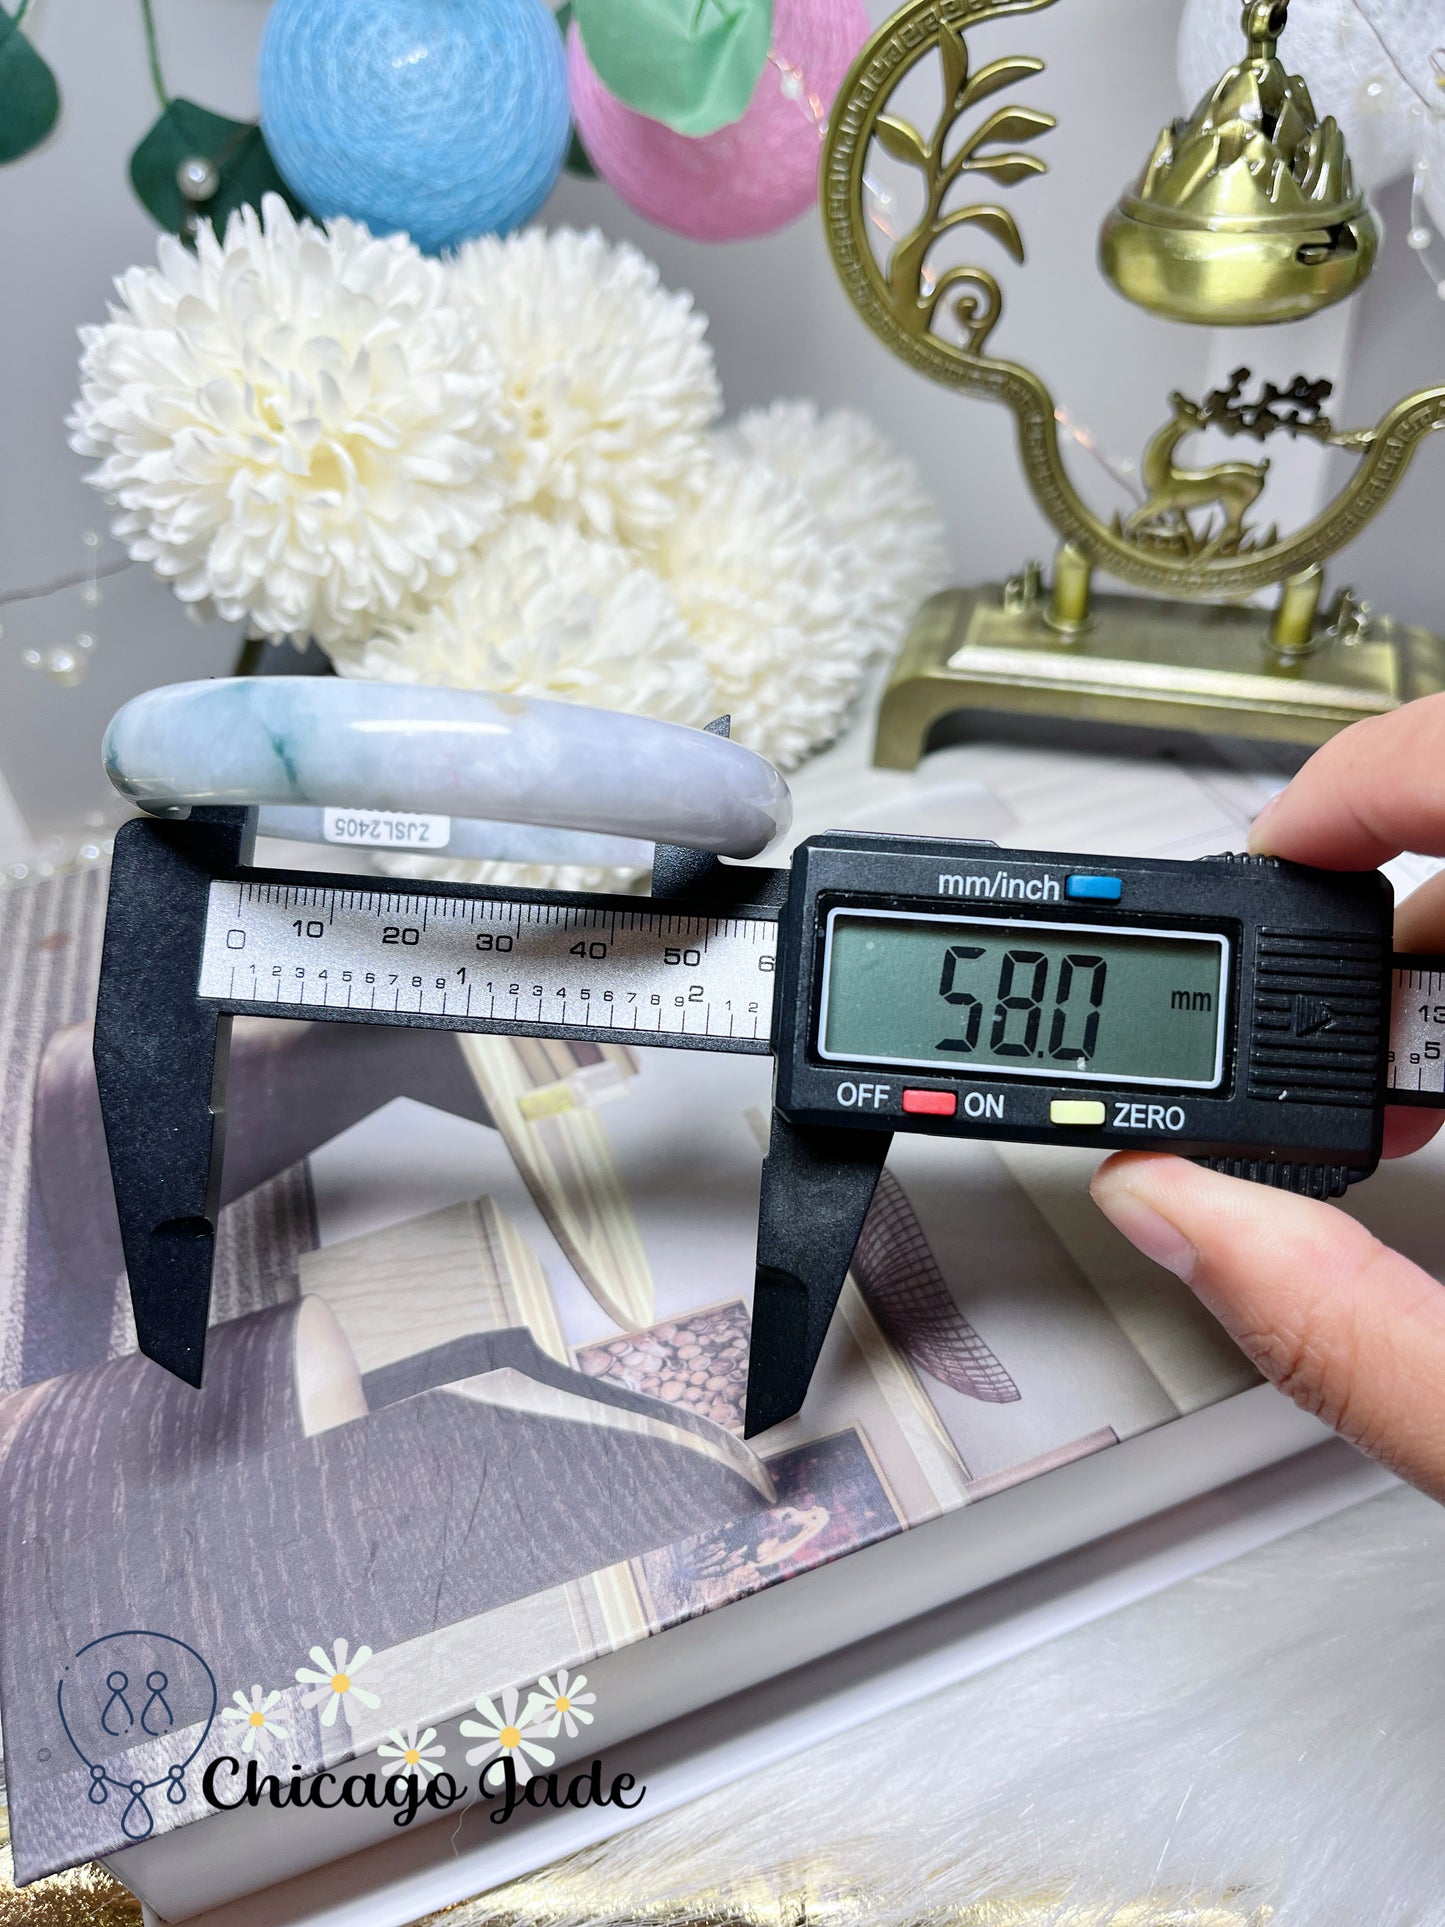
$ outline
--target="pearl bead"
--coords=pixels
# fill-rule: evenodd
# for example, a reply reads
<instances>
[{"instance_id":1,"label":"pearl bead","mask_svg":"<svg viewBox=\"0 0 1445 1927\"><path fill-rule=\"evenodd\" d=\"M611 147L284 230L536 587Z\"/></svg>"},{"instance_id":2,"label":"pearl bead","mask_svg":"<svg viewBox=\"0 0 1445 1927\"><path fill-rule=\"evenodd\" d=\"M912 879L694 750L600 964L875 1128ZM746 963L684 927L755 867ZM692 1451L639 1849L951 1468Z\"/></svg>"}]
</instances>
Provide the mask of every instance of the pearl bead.
<instances>
[{"instance_id":1,"label":"pearl bead","mask_svg":"<svg viewBox=\"0 0 1445 1927\"><path fill-rule=\"evenodd\" d=\"M214 198L220 184L219 173L214 163L206 156L189 156L177 168L176 182L182 196L191 203L201 203Z\"/></svg>"},{"instance_id":2,"label":"pearl bead","mask_svg":"<svg viewBox=\"0 0 1445 1927\"><path fill-rule=\"evenodd\" d=\"M72 687L82 679L85 672L85 664L71 649L63 645L57 645L46 651L40 665L48 673L52 680L64 687Z\"/></svg>"}]
</instances>

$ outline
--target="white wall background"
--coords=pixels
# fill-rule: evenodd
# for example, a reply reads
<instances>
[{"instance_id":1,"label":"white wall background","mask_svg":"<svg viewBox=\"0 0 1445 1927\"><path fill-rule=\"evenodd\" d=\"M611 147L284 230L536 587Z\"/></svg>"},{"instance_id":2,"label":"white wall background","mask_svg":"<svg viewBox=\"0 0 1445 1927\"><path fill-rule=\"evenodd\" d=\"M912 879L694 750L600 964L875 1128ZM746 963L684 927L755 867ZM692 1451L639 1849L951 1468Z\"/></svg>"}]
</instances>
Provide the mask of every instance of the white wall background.
<instances>
[{"instance_id":1,"label":"white wall background","mask_svg":"<svg viewBox=\"0 0 1445 1927\"><path fill-rule=\"evenodd\" d=\"M86 567L83 532L105 530L105 507L79 480L84 464L66 449L62 422L75 390L76 326L103 315L111 278L154 250L155 229L129 191L126 159L157 113L146 70L138 0L34 0L26 24L61 81L62 123L42 149L0 172L0 395L0 769L30 829L43 837L108 802L95 754L104 720L129 691L181 675L217 673L234 659L236 636L219 624L198 629L140 567L102 579L100 605L87 608L75 584L42 592ZM1052 175L1010 192L1031 253L1028 274L1007 276L1008 309L994 348L1040 367L1070 409L1116 453L1137 453L1174 385L1197 389L1236 360L1237 341L1148 320L1110 293L1092 266L1101 215L1177 106L1174 49L1181 0L1065 0L1047 15L994 27L982 52L1037 51L1049 66L1025 97L1059 115L1061 126L1040 145ZM998 578L1050 541L1013 462L1010 418L1000 409L949 395L906 370L866 330L838 289L816 215L767 240L705 248L645 226L602 185L563 180L542 219L598 226L649 251L670 285L690 288L708 316L730 411L791 394L864 408L921 464L946 511L959 579ZM1445 310L1403 244L1408 204L1395 192L1384 202L1392 231L1384 268L1355 307L1358 337L1340 414L1371 419L1401 392L1445 373ZM155 0L161 46L170 91L240 118L256 112L254 58L267 0ZM1426 449L1391 519L1359 542L1346 571L1362 592L1412 618L1430 621L1445 588L1439 511L1445 447ZM1276 378L1335 370L1344 329L1340 316L1248 341L1257 369ZM70 641L79 630L96 637L85 681L64 689L21 662L24 650ZM1077 473L1104 504L1119 501L1107 478L1085 460ZM124 559L107 537L97 553L102 572ZM5 799L0 792L0 862L6 858ZM870 0L876 20L891 10L886 0Z\"/></svg>"}]
</instances>

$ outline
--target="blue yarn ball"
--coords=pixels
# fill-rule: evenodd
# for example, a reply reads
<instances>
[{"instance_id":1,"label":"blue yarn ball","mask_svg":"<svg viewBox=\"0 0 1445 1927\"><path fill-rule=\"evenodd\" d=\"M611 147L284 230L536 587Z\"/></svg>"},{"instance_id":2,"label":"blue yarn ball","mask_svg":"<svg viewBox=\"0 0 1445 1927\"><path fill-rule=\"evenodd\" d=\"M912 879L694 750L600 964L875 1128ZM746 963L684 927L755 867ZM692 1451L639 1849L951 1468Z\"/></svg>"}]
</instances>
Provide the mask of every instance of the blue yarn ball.
<instances>
[{"instance_id":1,"label":"blue yarn ball","mask_svg":"<svg viewBox=\"0 0 1445 1927\"><path fill-rule=\"evenodd\" d=\"M437 253L484 232L504 233L528 219L546 199L562 167L571 133L564 50L556 24L541 0L275 0L262 40L259 75L262 129L278 168L292 190L319 219L348 215L378 233L406 230L424 252Z\"/></svg>"}]
</instances>

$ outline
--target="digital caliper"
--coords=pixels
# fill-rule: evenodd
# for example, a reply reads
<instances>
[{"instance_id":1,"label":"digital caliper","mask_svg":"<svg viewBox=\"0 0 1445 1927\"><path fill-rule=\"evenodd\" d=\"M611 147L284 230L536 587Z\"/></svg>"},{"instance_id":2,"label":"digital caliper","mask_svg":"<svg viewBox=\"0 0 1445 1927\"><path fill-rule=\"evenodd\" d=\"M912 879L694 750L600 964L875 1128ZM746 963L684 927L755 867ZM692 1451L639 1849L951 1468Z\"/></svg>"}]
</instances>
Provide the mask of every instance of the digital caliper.
<instances>
[{"instance_id":1,"label":"digital caliper","mask_svg":"<svg viewBox=\"0 0 1445 1927\"><path fill-rule=\"evenodd\" d=\"M117 836L94 1039L98 1081L140 1348L163 1367L199 1385L212 1270L229 1022L237 1014L764 1054L776 1060L770 1148L763 1167L746 1425L750 1437L798 1411L894 1133L1175 1151L1239 1176L1327 1199L1376 1168L1387 1103L1445 1105L1445 959L1391 957L1392 887L1380 874L1329 874L1249 856L1183 861L1084 858L898 835L833 833L803 843L788 870L753 867L659 846L652 897L499 889L252 868L255 810L198 807L184 820L134 819Z\"/></svg>"}]
</instances>

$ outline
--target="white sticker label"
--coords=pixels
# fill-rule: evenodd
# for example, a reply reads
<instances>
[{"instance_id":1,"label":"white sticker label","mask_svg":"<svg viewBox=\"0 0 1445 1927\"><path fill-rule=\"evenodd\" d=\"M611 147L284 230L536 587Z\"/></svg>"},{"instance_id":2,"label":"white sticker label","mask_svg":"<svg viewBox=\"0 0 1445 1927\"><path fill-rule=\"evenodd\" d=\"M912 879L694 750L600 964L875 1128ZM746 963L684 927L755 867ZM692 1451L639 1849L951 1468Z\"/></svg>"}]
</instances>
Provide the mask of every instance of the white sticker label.
<instances>
[{"instance_id":1,"label":"white sticker label","mask_svg":"<svg viewBox=\"0 0 1445 1927\"><path fill-rule=\"evenodd\" d=\"M397 849L444 850L450 840L451 818L444 815L427 815L368 810L326 808L323 813L325 841L332 844Z\"/></svg>"}]
</instances>

